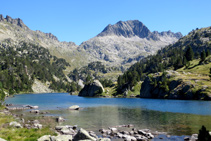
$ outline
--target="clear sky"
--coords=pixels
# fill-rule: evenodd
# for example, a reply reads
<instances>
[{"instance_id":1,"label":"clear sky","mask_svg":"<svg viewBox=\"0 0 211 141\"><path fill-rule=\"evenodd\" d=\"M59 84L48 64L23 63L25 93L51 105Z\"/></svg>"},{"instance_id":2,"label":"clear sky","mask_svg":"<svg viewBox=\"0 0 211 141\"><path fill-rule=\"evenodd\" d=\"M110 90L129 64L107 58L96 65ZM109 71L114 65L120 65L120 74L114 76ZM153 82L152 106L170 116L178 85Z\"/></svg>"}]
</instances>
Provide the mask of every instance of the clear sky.
<instances>
[{"instance_id":1,"label":"clear sky","mask_svg":"<svg viewBox=\"0 0 211 141\"><path fill-rule=\"evenodd\" d=\"M0 8L0 12L5 18L7 14L13 18L21 18L28 27L33 30L40 30L47 33L51 33L58 37L59 41L72 41L79 45L80 43L89 39L97 35L109 24L114 24L119 21L134 20L138 20L142 22L152 31L165 31L170 30L174 32L181 32L184 36L193 29L211 26L211 0L1 0Z\"/></svg>"}]
</instances>

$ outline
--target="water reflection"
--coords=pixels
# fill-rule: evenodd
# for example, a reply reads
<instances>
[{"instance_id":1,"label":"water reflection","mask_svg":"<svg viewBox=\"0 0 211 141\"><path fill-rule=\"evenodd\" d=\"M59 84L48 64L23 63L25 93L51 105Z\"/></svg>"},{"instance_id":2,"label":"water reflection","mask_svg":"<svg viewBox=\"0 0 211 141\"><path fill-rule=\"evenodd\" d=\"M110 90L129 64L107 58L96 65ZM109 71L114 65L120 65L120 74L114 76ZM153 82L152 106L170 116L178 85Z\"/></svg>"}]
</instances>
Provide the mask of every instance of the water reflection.
<instances>
[{"instance_id":1,"label":"water reflection","mask_svg":"<svg viewBox=\"0 0 211 141\"><path fill-rule=\"evenodd\" d=\"M51 111L51 114L64 116L66 120L63 124L68 124L73 125L77 124L80 127L82 127L88 130L98 131L101 128L106 128L119 125L127 124L131 124L135 125L135 127L139 129L143 129L147 128L156 131L160 131L167 132L172 135L189 135L194 133L198 133L199 128L204 124L209 129L211 129L211 116L198 115L177 113L163 112L156 111L139 108L128 108L113 106L102 106L100 107L93 107L85 108L79 111L62 110L58 111Z\"/></svg>"}]
</instances>

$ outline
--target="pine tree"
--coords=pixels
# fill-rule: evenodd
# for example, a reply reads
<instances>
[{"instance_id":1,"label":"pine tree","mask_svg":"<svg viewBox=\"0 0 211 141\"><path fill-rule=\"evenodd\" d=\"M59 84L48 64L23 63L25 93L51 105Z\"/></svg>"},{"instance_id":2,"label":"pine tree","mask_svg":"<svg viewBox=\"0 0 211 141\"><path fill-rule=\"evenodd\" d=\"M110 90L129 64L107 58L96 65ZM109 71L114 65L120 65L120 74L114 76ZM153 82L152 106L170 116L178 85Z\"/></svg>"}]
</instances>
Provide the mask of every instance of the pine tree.
<instances>
[{"instance_id":1,"label":"pine tree","mask_svg":"<svg viewBox=\"0 0 211 141\"><path fill-rule=\"evenodd\" d=\"M188 61L192 61L194 57L194 53L191 46L189 45L185 54L185 56L187 60Z\"/></svg>"},{"instance_id":2,"label":"pine tree","mask_svg":"<svg viewBox=\"0 0 211 141\"><path fill-rule=\"evenodd\" d=\"M206 57L208 57L210 54L210 50L208 49L206 53Z\"/></svg>"},{"instance_id":3,"label":"pine tree","mask_svg":"<svg viewBox=\"0 0 211 141\"><path fill-rule=\"evenodd\" d=\"M201 52L201 61L204 61L206 58L206 54L204 50Z\"/></svg>"},{"instance_id":4,"label":"pine tree","mask_svg":"<svg viewBox=\"0 0 211 141\"><path fill-rule=\"evenodd\" d=\"M209 76L211 80L211 67L210 69Z\"/></svg>"}]
</instances>

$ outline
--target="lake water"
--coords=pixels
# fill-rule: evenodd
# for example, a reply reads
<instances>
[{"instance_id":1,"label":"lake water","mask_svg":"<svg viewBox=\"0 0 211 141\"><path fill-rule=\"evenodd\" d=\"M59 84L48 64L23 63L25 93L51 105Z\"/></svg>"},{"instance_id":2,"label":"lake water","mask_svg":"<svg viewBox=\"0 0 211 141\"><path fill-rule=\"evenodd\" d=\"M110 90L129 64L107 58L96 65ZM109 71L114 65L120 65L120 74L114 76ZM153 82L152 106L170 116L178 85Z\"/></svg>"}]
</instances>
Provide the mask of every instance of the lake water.
<instances>
[{"instance_id":1,"label":"lake water","mask_svg":"<svg viewBox=\"0 0 211 141\"><path fill-rule=\"evenodd\" d=\"M174 100L149 99L133 98L88 98L84 97L72 96L66 93L54 93L52 94L26 94L18 95L6 99L6 103L12 103L16 105L38 105L40 110L46 110L50 111L50 115L57 116L62 116L67 120L62 124L74 125L76 124L80 127L82 127L88 130L93 130L95 131L101 128L107 128L113 126L125 124L134 124L136 128L143 129L147 128L156 131L162 131L167 132L172 135L189 135L194 133L198 133L198 131L204 124L210 131L211 127L211 101L196 101ZM66 109L72 105L79 105L83 109L78 111L71 111Z\"/></svg>"}]
</instances>

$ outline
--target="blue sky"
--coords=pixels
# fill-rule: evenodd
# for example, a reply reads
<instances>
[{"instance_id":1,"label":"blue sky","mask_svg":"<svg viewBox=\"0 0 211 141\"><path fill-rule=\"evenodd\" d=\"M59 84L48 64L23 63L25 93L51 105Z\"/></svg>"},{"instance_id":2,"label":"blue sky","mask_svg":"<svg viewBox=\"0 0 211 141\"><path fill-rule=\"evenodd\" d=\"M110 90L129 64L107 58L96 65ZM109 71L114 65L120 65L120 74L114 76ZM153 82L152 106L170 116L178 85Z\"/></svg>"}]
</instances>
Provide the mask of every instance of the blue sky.
<instances>
[{"instance_id":1,"label":"blue sky","mask_svg":"<svg viewBox=\"0 0 211 141\"><path fill-rule=\"evenodd\" d=\"M174 32L181 32L184 36L193 29L211 26L211 0L138 0L17 0L2 0L1 3L0 13L4 16L8 15L14 18L21 18L28 27L33 30L40 30L44 32L49 32L57 36L60 41L72 41L79 45L80 43L89 39L97 35L109 24L114 24L119 21L134 20L138 20L142 22L152 31L165 31L170 30Z\"/></svg>"}]
</instances>

